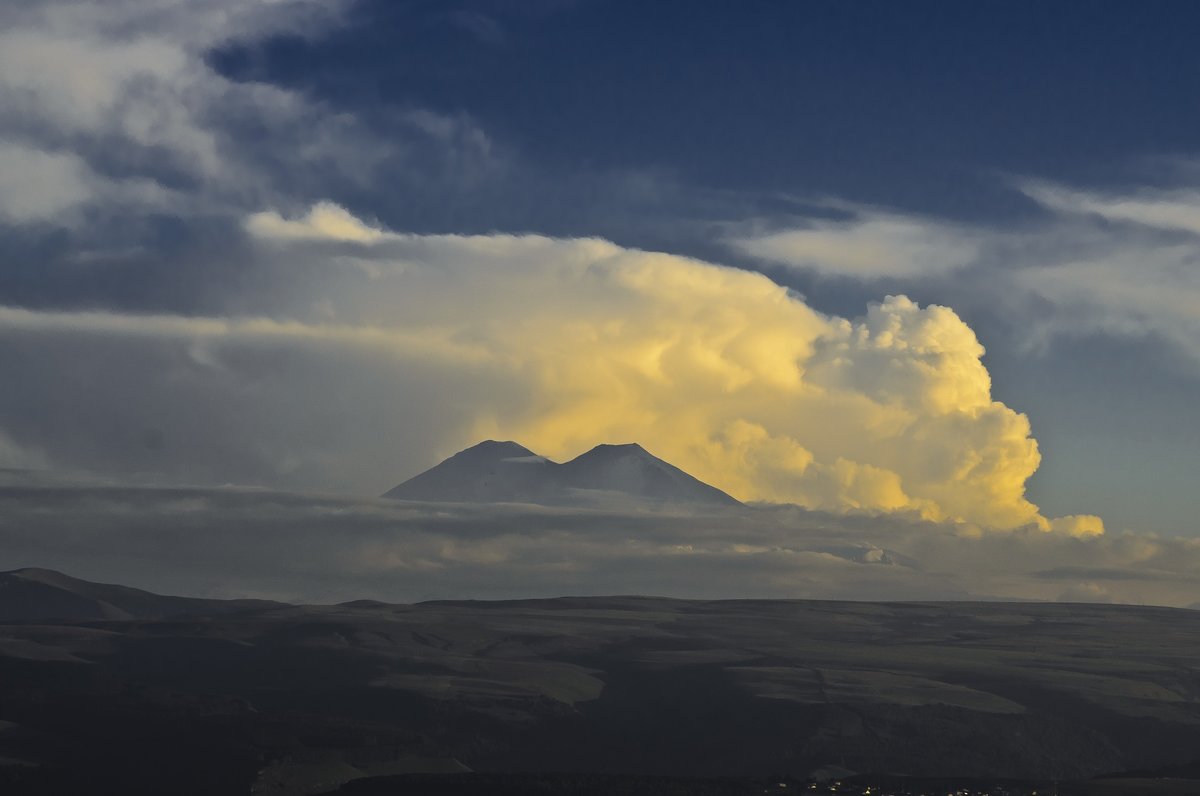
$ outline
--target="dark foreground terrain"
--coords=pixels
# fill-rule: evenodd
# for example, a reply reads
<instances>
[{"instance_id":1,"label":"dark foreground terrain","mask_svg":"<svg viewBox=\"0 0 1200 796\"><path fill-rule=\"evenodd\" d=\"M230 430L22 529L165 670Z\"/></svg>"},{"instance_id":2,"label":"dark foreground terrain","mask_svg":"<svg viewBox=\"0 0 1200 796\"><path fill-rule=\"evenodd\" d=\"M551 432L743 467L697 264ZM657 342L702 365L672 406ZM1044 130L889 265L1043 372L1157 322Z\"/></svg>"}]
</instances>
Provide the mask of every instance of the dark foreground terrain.
<instances>
[{"instance_id":1,"label":"dark foreground terrain","mask_svg":"<svg viewBox=\"0 0 1200 796\"><path fill-rule=\"evenodd\" d=\"M701 793L825 792L998 793L1200 793L1194 761L1200 754L1200 612L1144 607L1053 604L893 604L802 601L692 601L628 597L390 605L363 601L334 606L190 600L83 582L38 569L0 574L0 793L226 794ZM1136 778L1084 780L1138 769Z\"/></svg>"}]
</instances>

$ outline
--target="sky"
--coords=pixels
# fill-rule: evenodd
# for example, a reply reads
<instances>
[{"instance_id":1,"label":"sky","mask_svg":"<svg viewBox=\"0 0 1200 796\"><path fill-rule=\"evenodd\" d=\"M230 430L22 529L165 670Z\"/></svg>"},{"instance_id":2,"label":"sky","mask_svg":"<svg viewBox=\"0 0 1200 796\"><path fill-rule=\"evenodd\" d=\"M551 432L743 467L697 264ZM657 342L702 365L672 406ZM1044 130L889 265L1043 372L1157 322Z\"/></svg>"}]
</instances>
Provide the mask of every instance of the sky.
<instances>
[{"instance_id":1,"label":"sky","mask_svg":"<svg viewBox=\"0 0 1200 796\"><path fill-rule=\"evenodd\" d=\"M1200 535L1194 473L1200 470L1200 57L1189 34L1200 20L1195 4L863 2L819 3L587 0L257 0L13 0L0 9L0 458L15 518L32 487L135 490L153 517L163 490L233 490L292 495L289 512L315 495L346 501L346 512L481 438L510 439L563 460L602 442L633 442L748 502L796 505L821 517L854 518L854 546L868 528L950 528L964 539L1062 537L1042 570L1079 573L1070 544L1088 544L1098 573L1133 566L1113 544L1192 544ZM1083 576L1053 592L1047 578L989 585L987 594L1196 601L1190 583L1167 596L1129 591L1126 579ZM46 565L13 540L14 564Z\"/></svg>"}]
</instances>

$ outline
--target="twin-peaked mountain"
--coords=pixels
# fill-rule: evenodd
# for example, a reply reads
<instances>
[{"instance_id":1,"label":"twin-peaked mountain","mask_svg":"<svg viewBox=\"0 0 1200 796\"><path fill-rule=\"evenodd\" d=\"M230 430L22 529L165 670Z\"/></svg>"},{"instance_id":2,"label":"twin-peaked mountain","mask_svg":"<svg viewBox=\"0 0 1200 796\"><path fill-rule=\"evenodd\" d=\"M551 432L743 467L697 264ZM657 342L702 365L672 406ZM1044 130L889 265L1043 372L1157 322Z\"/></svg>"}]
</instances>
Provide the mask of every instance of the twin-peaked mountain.
<instances>
[{"instance_id":1,"label":"twin-peaked mountain","mask_svg":"<svg viewBox=\"0 0 1200 796\"><path fill-rule=\"evenodd\" d=\"M567 463L556 463L514 442L488 440L458 453L434 467L384 493L386 498L435 502L501 502L552 505L598 506L625 502L658 505L740 506L739 502L724 492L700 481L674 466L652 455L637 444L599 445Z\"/></svg>"}]
</instances>

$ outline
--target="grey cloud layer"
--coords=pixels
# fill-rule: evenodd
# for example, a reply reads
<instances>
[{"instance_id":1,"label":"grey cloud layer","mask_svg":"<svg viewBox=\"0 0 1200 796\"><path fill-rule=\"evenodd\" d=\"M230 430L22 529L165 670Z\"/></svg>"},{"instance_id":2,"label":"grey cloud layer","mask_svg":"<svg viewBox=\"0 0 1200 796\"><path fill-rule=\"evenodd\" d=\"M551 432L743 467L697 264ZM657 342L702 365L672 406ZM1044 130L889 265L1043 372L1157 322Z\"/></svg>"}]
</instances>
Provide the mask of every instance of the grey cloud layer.
<instances>
[{"instance_id":1,"label":"grey cloud layer","mask_svg":"<svg viewBox=\"0 0 1200 796\"><path fill-rule=\"evenodd\" d=\"M869 516L838 516L782 507L695 516L665 513L561 510L524 506L460 506L367 501L263 491L48 485L9 478L0 492L0 569L32 565L59 568L77 576L195 595L256 596L313 601L371 598L394 601L626 593L715 598L940 599L1056 599L1187 605L1200 596L1200 541L1125 535L1081 539L1039 532L975 535L951 526Z\"/></svg>"}]
</instances>

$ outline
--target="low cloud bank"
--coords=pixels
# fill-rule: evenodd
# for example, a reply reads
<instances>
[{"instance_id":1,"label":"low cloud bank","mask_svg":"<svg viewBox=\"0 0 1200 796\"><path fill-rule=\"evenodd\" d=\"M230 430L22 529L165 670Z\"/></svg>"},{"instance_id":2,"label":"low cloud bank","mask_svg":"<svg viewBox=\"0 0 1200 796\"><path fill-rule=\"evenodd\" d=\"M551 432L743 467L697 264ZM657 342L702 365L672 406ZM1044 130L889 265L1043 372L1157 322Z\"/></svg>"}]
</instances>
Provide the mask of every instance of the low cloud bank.
<instances>
[{"instance_id":1,"label":"low cloud bank","mask_svg":"<svg viewBox=\"0 0 1200 796\"><path fill-rule=\"evenodd\" d=\"M56 568L87 579L123 583L162 592L209 596L253 596L320 602L367 598L396 601L631 593L700 598L807 598L884 600L1029 599L1189 605L1200 595L1200 540L1125 534L1079 538L1030 530L978 535L963 527L891 517L840 515L783 507L701 514L570 510L514 505L476 506L345 499L255 490L221 489L159 489L39 483L36 478L3 476L0 499L0 569L34 566Z\"/></svg>"}]
</instances>

